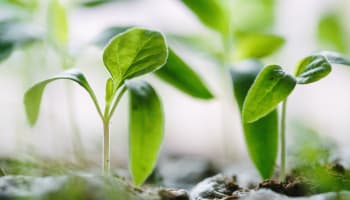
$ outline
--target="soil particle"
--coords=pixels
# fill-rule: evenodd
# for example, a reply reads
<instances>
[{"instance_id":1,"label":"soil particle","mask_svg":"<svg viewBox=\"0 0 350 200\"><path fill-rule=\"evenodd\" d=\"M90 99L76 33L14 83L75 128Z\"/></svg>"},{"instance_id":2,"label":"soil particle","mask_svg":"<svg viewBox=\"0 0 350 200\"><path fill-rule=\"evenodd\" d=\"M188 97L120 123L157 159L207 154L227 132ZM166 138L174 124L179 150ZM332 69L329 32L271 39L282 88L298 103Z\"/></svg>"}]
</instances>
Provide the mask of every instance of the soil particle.
<instances>
[{"instance_id":1,"label":"soil particle","mask_svg":"<svg viewBox=\"0 0 350 200\"><path fill-rule=\"evenodd\" d=\"M161 189L159 192L159 196L160 196L162 200L190 200L190 198L188 194L185 190L179 189L181 190L171 189Z\"/></svg>"},{"instance_id":2,"label":"soil particle","mask_svg":"<svg viewBox=\"0 0 350 200\"><path fill-rule=\"evenodd\" d=\"M280 193L284 193L284 191L285 191L282 183L276 180L271 179L263 181L259 184L257 189L269 189L275 192Z\"/></svg>"},{"instance_id":3,"label":"soil particle","mask_svg":"<svg viewBox=\"0 0 350 200\"><path fill-rule=\"evenodd\" d=\"M301 178L295 178L290 176L289 175L284 182L281 182L277 180L272 179L266 180L262 182L259 184L257 189L269 189L277 193L284 194L288 196L297 197L303 196L307 196L311 194L310 189L310 185L305 181Z\"/></svg>"},{"instance_id":4,"label":"soil particle","mask_svg":"<svg viewBox=\"0 0 350 200\"><path fill-rule=\"evenodd\" d=\"M337 162L336 163L332 163L330 166L331 170L337 173L341 174L345 174L346 172L346 171L345 167L341 164Z\"/></svg>"}]
</instances>

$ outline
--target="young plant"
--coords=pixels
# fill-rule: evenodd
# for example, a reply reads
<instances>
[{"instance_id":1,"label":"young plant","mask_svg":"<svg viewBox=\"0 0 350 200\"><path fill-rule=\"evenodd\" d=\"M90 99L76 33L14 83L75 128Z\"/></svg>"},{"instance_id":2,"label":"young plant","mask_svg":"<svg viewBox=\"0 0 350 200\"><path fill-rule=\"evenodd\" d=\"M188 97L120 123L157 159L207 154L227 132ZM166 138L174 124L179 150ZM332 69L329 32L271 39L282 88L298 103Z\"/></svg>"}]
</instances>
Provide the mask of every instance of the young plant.
<instances>
[{"instance_id":1,"label":"young plant","mask_svg":"<svg viewBox=\"0 0 350 200\"><path fill-rule=\"evenodd\" d=\"M185 38L185 44L193 44L203 51L203 49L220 64L219 69L222 74L222 86L227 88L231 84L229 77L232 81L235 99L238 104L240 111L242 111L243 103L245 97L256 76L263 66L260 62L256 60L266 57L274 53L281 48L285 41L281 36L266 33L273 23L273 19L274 1L248 1L244 0L230 1L213 0L211 1L204 1L182 0L182 1L204 25L217 33L211 38L197 39L201 37L194 37L195 41L191 38ZM277 157L278 147L278 122L277 111L275 111L264 118L254 123L242 123L247 148L251 159L263 179L271 177L273 173ZM224 147L228 145L224 134ZM232 96L223 96L230 101ZM212 45L213 41L219 41L217 45ZM231 77L226 76L229 70ZM222 111L227 110L226 104ZM261 157L261 152L264 152L264 157ZM228 132L223 129L223 133ZM228 120L225 116L223 119Z\"/></svg>"},{"instance_id":2,"label":"young plant","mask_svg":"<svg viewBox=\"0 0 350 200\"><path fill-rule=\"evenodd\" d=\"M256 2L248 2L244 0L237 0L239 5L231 5L232 2L216 0L204 1L181 0L199 20L202 24L211 29L214 33L212 38L204 38L199 35L194 36L166 34L169 39L203 51L221 65L218 68L223 78L219 82L223 83L221 87L228 87L231 85L227 71L234 65L234 69L230 70L236 99L241 111L244 98L250 86L263 65L253 59L260 59L275 53L284 43L284 39L278 35L270 34L266 34L266 27L270 27L273 20L271 14L274 6L272 1ZM278 132L278 127L277 112L266 119L258 123L250 124L243 124L247 147L251 158L263 179L271 177L274 169L277 156L278 144L277 138ZM174 51L170 49L167 64L155 73L158 77L177 88L185 93L197 98L206 99L210 99L213 97L201 79ZM95 42L98 46L102 46L112 37L116 34L122 32L131 27L127 26L115 26L107 29L98 36ZM245 69L241 72L246 75L242 76L237 62L247 59L251 59L248 63L253 66L250 70ZM244 15L231 16L234 10L249 13L255 13L248 16ZM267 150L265 159L260 158L258 153ZM226 154L227 141L224 134L223 140ZM231 101L231 96L227 95L225 100ZM256 10L258 3L261 10ZM228 120L225 116L223 124ZM226 105L222 111L227 110ZM255 6L248 6L253 3ZM219 41L217 45L214 41ZM267 145L270 149L265 149ZM227 132L223 129L223 133Z\"/></svg>"},{"instance_id":3,"label":"young plant","mask_svg":"<svg viewBox=\"0 0 350 200\"><path fill-rule=\"evenodd\" d=\"M341 55L334 52L325 51L314 54L303 59L297 64L294 76L291 75L284 71L280 65L268 65L259 73L249 90L243 104L243 109L242 114L243 122L247 124L256 123L264 119L268 116L274 113L279 103L283 102L282 107L282 111L280 125L280 144L281 148L280 171L280 179L284 181L286 168L286 141L285 137L286 117L286 111L287 99L296 86L297 85L309 84L317 81L325 77L331 72L332 64L337 64L350 65L350 60L348 60ZM261 153L257 156L262 159L266 156Z\"/></svg>"},{"instance_id":4,"label":"young plant","mask_svg":"<svg viewBox=\"0 0 350 200\"><path fill-rule=\"evenodd\" d=\"M151 172L155 164L163 136L163 131L164 117L160 99L152 87L144 81L132 80L133 78L156 71L166 63L168 52L167 45L162 34L156 31L137 28L132 28L114 37L106 46L103 53L103 62L111 77L106 82L106 91L104 109L100 106L93 90L90 86L84 74L75 69L68 70L58 75L40 82L31 87L24 95L24 103L27 116L30 124L34 125L38 118L41 100L46 85L56 80L70 80L76 82L86 90L91 98L101 120L103 127L103 174L108 177L110 170L110 120L114 113L117 106L125 92L129 90L130 102L130 108L129 150L130 156L129 161L131 174L136 185L142 184Z\"/></svg>"}]
</instances>

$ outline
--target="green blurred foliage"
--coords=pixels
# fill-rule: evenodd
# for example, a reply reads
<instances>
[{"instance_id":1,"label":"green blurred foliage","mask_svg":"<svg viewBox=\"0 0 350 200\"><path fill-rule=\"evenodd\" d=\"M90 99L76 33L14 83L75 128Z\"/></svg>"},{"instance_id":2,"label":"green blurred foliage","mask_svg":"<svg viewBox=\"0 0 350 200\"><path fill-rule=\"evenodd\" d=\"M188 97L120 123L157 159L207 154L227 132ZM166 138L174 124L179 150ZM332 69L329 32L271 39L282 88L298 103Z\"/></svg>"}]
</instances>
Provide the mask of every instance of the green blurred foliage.
<instances>
[{"instance_id":1,"label":"green blurred foliage","mask_svg":"<svg viewBox=\"0 0 350 200\"><path fill-rule=\"evenodd\" d=\"M326 48L330 50L335 50L339 52L344 53L348 52L349 48L346 30L345 29L343 21L338 12L331 12L321 16L321 18L318 24L317 34L317 38L322 47Z\"/></svg>"}]
</instances>

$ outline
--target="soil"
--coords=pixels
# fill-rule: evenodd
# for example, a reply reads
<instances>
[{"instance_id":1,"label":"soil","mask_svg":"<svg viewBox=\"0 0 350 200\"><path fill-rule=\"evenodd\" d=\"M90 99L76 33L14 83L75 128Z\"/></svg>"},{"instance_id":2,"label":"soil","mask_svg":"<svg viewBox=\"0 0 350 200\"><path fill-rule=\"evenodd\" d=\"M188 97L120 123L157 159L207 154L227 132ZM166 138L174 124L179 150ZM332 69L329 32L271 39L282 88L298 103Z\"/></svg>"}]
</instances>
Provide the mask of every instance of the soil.
<instances>
[{"instance_id":1,"label":"soil","mask_svg":"<svg viewBox=\"0 0 350 200\"><path fill-rule=\"evenodd\" d=\"M3 171L0 175L0 199L16 199L24 197L29 199L56 200L71 197L75 199L102 200L114 199L118 197L117 199L138 200L230 200L238 199L243 200L263 199L284 200L295 199L291 197L304 197L314 199L333 199L327 197L317 198L313 198L315 194L331 192L328 196L334 196L339 200L338 196L343 194L337 191L350 191L350 171L346 169L343 165L337 162L326 165L322 165L315 167L308 166L293 170L291 174L282 182L275 179L266 180L259 183L259 181L247 182L247 180L259 180L257 179L248 179L244 173L234 170L231 175L227 174L226 175L220 174L211 176L215 171L212 164L200 159L178 158L173 157L161 166L158 166L156 172L142 188L133 187L128 178L122 178L115 176L106 178L96 175L79 172L57 174L49 176L41 175L21 175L11 174L15 172L22 174L23 170L13 171L11 172L7 166L0 162L0 172ZM325 180L331 180L331 186L328 181L321 183ZM343 199L349 199L347 193ZM255 177L256 175L248 173L249 176ZM25 165L25 169L28 169L28 165ZM33 171L37 173L38 169ZM250 188L249 185L254 186Z\"/></svg>"},{"instance_id":2,"label":"soil","mask_svg":"<svg viewBox=\"0 0 350 200\"><path fill-rule=\"evenodd\" d=\"M308 196L312 194L312 191L310 190L311 186L304 179L300 177L296 177L288 176L284 182L281 182L277 180L272 179L266 180L262 182L258 185L257 189L269 189L275 192L289 196L295 197Z\"/></svg>"}]
</instances>

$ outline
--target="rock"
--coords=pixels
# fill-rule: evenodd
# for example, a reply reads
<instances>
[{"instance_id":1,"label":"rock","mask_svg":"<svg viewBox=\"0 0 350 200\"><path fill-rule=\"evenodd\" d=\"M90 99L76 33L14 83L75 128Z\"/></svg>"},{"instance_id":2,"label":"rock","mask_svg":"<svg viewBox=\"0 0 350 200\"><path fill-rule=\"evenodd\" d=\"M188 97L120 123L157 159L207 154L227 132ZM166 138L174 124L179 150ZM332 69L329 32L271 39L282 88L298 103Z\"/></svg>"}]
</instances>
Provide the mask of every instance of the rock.
<instances>
[{"instance_id":1,"label":"rock","mask_svg":"<svg viewBox=\"0 0 350 200\"><path fill-rule=\"evenodd\" d=\"M162 200L190 200L190 198L188 194L185 190L181 189L180 190L172 189L161 189L159 192L159 196L160 196Z\"/></svg>"},{"instance_id":2,"label":"rock","mask_svg":"<svg viewBox=\"0 0 350 200\"><path fill-rule=\"evenodd\" d=\"M234 177L227 177L221 174L208 178L201 182L192 189L191 194L191 198L195 200L219 199L229 199L240 197L233 193L240 190L241 190L237 184L236 185L236 181Z\"/></svg>"}]
</instances>

